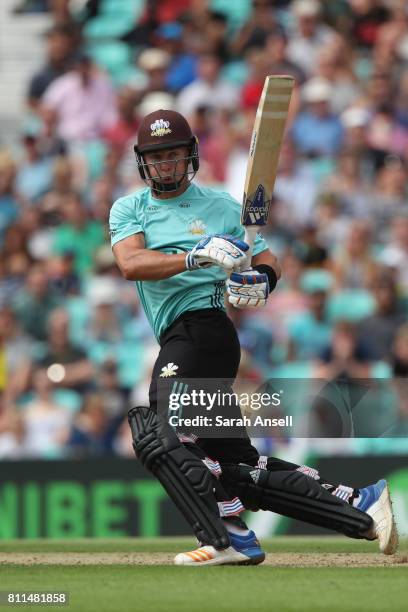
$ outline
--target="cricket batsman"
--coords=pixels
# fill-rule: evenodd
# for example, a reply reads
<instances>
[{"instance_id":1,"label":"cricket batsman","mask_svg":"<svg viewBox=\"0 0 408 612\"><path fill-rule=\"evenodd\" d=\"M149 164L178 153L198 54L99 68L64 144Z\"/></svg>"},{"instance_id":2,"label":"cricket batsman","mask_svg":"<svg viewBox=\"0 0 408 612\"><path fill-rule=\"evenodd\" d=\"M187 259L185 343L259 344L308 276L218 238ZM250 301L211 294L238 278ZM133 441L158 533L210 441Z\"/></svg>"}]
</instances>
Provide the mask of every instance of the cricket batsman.
<instances>
[{"instance_id":1,"label":"cricket batsman","mask_svg":"<svg viewBox=\"0 0 408 612\"><path fill-rule=\"evenodd\" d=\"M177 433L158 413L157 382L173 377L235 380L240 360L240 347L236 331L225 310L224 299L225 289L230 303L239 308L262 308L281 277L278 262L260 235L256 237L251 261L247 260L248 245L243 241L244 230L240 223L240 205L228 194L194 184L193 179L199 168L198 142L185 118L173 110L158 110L146 116L140 125L135 153L139 172L147 187L115 201L109 219L112 248L123 277L135 283L141 303L160 346L160 351L153 370L149 394L149 407L133 407L128 415L136 456L158 479L190 525L198 540L197 550L176 555L174 564L196 566L234 564L259 564L266 558L255 535L239 516L242 510L267 510L339 532L351 537L379 541L380 550L386 554L394 554L398 542L387 482L383 480L361 489L326 482L315 469L260 455L245 434L236 438L206 439Z\"/></svg>"}]
</instances>

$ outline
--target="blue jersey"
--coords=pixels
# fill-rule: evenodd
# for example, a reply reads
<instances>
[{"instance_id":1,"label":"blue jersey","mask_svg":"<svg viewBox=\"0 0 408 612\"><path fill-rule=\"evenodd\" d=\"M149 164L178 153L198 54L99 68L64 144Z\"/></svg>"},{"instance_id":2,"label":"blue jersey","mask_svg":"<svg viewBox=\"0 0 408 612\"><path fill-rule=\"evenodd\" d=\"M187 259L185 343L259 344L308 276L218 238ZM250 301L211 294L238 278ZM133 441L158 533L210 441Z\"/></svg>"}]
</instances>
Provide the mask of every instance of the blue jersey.
<instances>
[{"instance_id":1,"label":"blue jersey","mask_svg":"<svg viewBox=\"0 0 408 612\"><path fill-rule=\"evenodd\" d=\"M191 184L181 196L163 200L153 197L150 188L145 188L117 200L112 206L109 221L112 245L136 233L144 233L145 248L171 254L186 253L191 250L204 234L226 233L242 239L245 231L240 224L241 205L228 194L214 189ZM162 280L152 280L136 281L136 287L144 310L157 339L172 323L178 316L187 311L211 308L225 309L224 296L226 274L218 265L209 268L184 272ZM258 235L255 241L253 255L258 254L268 248L263 238Z\"/></svg>"}]
</instances>

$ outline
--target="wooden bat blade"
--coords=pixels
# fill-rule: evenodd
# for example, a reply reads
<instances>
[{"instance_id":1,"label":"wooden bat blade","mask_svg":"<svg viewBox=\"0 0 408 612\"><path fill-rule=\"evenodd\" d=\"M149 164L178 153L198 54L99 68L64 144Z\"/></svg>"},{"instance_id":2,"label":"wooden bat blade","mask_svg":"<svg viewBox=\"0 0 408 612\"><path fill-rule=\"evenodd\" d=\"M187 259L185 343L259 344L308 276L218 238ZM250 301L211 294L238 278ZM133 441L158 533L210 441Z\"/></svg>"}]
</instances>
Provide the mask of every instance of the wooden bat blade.
<instances>
[{"instance_id":1,"label":"wooden bat blade","mask_svg":"<svg viewBox=\"0 0 408 612\"><path fill-rule=\"evenodd\" d=\"M244 197L241 216L241 224L247 227L253 226L257 227L265 225L267 222L272 195L277 172L280 149L285 127L294 81L291 76L267 76L257 111L253 130L245 183Z\"/></svg>"}]
</instances>

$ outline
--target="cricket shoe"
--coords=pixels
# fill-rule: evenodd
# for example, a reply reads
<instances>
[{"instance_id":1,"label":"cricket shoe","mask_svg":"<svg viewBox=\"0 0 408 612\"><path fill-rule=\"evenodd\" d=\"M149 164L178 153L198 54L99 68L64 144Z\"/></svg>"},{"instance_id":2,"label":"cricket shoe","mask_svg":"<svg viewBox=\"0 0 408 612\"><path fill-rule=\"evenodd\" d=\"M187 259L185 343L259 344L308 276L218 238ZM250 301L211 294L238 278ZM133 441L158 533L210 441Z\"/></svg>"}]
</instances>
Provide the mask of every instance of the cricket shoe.
<instances>
[{"instance_id":1,"label":"cricket shoe","mask_svg":"<svg viewBox=\"0 0 408 612\"><path fill-rule=\"evenodd\" d=\"M379 542L380 551L387 555L391 555L396 552L398 545L398 534L393 513L388 484L383 478L376 483L368 486L359 490L361 498L358 503L357 508L365 512L371 516L374 522L373 528L367 536L368 539L374 539L378 538Z\"/></svg>"},{"instance_id":2,"label":"cricket shoe","mask_svg":"<svg viewBox=\"0 0 408 612\"><path fill-rule=\"evenodd\" d=\"M174 562L177 565L199 566L212 565L256 565L262 563L265 558L265 554L262 550L254 532L250 531L247 535L240 535L233 533L229 533L231 544L227 549L219 550L210 545L202 546L193 551L176 555Z\"/></svg>"}]
</instances>

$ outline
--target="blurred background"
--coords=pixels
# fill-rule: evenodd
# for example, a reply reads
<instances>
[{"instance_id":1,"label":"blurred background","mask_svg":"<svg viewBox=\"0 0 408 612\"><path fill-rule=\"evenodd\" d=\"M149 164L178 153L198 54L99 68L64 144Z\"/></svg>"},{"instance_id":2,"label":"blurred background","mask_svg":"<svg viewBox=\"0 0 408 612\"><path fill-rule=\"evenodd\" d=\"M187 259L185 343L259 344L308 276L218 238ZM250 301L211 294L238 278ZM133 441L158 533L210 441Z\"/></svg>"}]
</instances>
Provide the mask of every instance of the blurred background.
<instances>
[{"instance_id":1,"label":"blurred background","mask_svg":"<svg viewBox=\"0 0 408 612\"><path fill-rule=\"evenodd\" d=\"M158 349L141 308L133 284L122 279L114 263L106 227L112 201L143 186L137 173L132 147L141 117L159 108L173 108L186 115L199 139L201 168L196 182L225 190L241 201L252 125L266 74L291 74L296 83L265 240L282 261L283 277L262 312L231 311L243 348L240 376L261 383L267 380L363 379L371 400L364 407L364 425L357 438L333 438L333 424L317 406L314 416L319 439L264 438L255 441L261 451L319 467L328 477L359 486L383 476L390 477L400 528L408 530L408 190L408 6L403 0L55 0L1 0L0 11L0 479L0 537L150 535L186 532L186 527L155 481L151 480L134 459L125 415L129 406L146 403L150 374ZM259 512L252 523L260 535L303 528Z\"/></svg>"}]
</instances>

